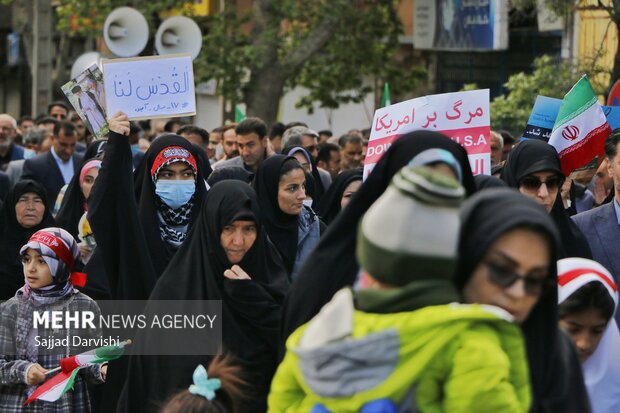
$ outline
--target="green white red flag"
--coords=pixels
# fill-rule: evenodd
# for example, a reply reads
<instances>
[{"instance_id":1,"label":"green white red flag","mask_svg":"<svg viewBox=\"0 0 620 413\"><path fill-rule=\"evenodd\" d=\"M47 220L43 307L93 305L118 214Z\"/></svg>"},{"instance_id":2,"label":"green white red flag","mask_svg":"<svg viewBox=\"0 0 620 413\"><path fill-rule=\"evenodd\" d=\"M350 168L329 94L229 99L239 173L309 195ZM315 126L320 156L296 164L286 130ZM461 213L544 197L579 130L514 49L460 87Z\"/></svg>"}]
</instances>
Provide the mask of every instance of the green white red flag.
<instances>
[{"instance_id":1,"label":"green white red flag","mask_svg":"<svg viewBox=\"0 0 620 413\"><path fill-rule=\"evenodd\" d=\"M574 170L585 165L598 155L604 153L604 143L611 130L609 123L586 75L584 75L571 89L564 97L548 143L553 146L559 154L563 173L567 176Z\"/></svg>"},{"instance_id":2,"label":"green white red flag","mask_svg":"<svg viewBox=\"0 0 620 413\"><path fill-rule=\"evenodd\" d=\"M94 365L117 359L123 355L125 346L131 344L131 340L127 340L116 346L104 346L73 356L65 358L60 361L60 373L45 382L38 387L22 405L26 405L36 400L40 400L53 402L57 400L73 388L76 377L80 369Z\"/></svg>"}]
</instances>

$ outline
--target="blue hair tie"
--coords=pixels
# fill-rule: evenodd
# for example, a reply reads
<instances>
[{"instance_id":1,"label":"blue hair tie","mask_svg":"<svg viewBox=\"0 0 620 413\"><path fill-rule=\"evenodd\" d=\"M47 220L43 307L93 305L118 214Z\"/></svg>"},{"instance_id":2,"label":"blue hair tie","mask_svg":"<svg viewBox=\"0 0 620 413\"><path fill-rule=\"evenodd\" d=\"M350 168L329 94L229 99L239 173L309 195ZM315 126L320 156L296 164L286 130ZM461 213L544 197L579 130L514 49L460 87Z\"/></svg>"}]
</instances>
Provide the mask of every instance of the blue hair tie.
<instances>
[{"instance_id":1,"label":"blue hair tie","mask_svg":"<svg viewBox=\"0 0 620 413\"><path fill-rule=\"evenodd\" d=\"M193 374L193 384L189 386L189 393L201 396L209 400L213 400L215 397L215 391L221 389L221 383L220 379L215 378L209 379L206 370L203 365L198 365L195 370Z\"/></svg>"}]
</instances>

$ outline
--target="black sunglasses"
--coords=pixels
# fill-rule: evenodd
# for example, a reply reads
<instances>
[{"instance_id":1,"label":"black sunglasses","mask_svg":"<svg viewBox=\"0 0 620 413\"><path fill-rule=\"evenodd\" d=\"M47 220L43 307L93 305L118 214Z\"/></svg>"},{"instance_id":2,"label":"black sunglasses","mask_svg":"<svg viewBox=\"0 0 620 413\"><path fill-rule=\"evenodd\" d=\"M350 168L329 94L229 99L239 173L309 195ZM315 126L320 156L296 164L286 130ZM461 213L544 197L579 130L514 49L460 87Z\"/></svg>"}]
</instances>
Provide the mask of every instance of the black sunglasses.
<instances>
[{"instance_id":1,"label":"black sunglasses","mask_svg":"<svg viewBox=\"0 0 620 413\"><path fill-rule=\"evenodd\" d=\"M548 191L552 192L556 191L560 189L564 181L563 177L557 176L548 177L546 181L541 181L541 179L535 176L526 176L520 180L520 186L526 190L531 192L538 191L542 184L546 185Z\"/></svg>"},{"instance_id":2,"label":"black sunglasses","mask_svg":"<svg viewBox=\"0 0 620 413\"><path fill-rule=\"evenodd\" d=\"M521 275L502 265L489 261L482 261L489 269L489 278L493 283L502 288L508 288L521 278L523 280L525 293L532 296L539 296L543 291L551 282L547 276L542 277L538 276L534 276L530 274L526 275Z\"/></svg>"}]
</instances>

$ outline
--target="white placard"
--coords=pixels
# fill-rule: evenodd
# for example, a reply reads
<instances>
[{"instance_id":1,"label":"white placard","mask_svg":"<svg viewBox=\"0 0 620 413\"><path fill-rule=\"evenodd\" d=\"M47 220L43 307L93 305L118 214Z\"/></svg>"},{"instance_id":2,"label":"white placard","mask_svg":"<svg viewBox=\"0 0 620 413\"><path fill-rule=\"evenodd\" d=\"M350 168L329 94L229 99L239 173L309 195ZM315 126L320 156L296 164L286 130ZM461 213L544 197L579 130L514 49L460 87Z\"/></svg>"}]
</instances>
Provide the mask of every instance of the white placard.
<instances>
[{"instance_id":1,"label":"white placard","mask_svg":"<svg viewBox=\"0 0 620 413\"><path fill-rule=\"evenodd\" d=\"M156 56L106 60L102 62L108 116L112 116L119 111L124 112L132 120L146 119L162 117L175 117L195 115L196 111L192 58L190 54Z\"/></svg>"},{"instance_id":2,"label":"white placard","mask_svg":"<svg viewBox=\"0 0 620 413\"><path fill-rule=\"evenodd\" d=\"M420 97L375 110L364 168L364 179L370 173L378 161L391 145L393 141L402 135L417 130L432 130L442 133L463 146L467 151L473 174L490 174L490 134L489 89L450 93Z\"/></svg>"}]
</instances>

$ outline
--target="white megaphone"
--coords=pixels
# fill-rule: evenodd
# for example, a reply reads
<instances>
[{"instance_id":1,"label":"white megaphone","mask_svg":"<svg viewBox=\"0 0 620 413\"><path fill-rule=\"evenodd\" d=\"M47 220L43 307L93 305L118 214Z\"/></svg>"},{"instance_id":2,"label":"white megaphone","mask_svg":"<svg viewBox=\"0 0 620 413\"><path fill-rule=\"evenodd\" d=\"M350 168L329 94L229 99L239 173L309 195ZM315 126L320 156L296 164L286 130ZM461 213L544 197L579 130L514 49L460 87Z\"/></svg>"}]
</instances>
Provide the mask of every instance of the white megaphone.
<instances>
[{"instance_id":1,"label":"white megaphone","mask_svg":"<svg viewBox=\"0 0 620 413\"><path fill-rule=\"evenodd\" d=\"M101 55L97 52L88 52L79 56L75 61L72 66L71 71L71 79L74 79L78 76L85 70L94 64L100 65Z\"/></svg>"},{"instance_id":2,"label":"white megaphone","mask_svg":"<svg viewBox=\"0 0 620 413\"><path fill-rule=\"evenodd\" d=\"M148 24L144 16L138 11L130 7L119 7L112 11L106 18L103 29L104 40L111 52L120 57L129 57L138 55L145 47L148 41L149 35L149 31Z\"/></svg>"},{"instance_id":3,"label":"white megaphone","mask_svg":"<svg viewBox=\"0 0 620 413\"><path fill-rule=\"evenodd\" d=\"M193 60L197 57L201 49L202 43L202 34L200 29L196 23L190 18L181 16L174 16L163 21L156 32L155 41L155 47L159 55L182 53L190 53Z\"/></svg>"}]
</instances>

